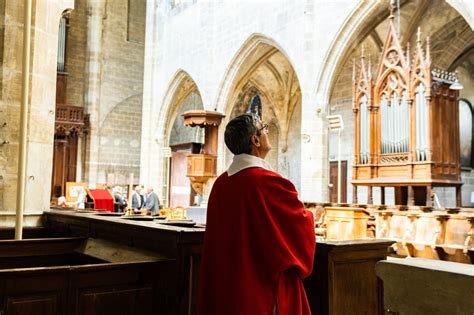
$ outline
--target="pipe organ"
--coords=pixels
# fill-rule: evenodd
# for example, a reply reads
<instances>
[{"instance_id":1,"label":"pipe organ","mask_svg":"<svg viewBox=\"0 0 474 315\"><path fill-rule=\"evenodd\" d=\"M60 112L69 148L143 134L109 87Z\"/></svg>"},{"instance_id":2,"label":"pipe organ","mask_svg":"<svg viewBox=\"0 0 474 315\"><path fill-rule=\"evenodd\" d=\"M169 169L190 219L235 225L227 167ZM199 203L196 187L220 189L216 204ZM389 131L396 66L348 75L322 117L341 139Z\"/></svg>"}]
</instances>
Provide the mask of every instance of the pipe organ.
<instances>
[{"instance_id":1,"label":"pipe organ","mask_svg":"<svg viewBox=\"0 0 474 315\"><path fill-rule=\"evenodd\" d=\"M353 101L352 106L355 117L355 151L353 170L353 202L357 204L357 186L369 186L368 203L372 203L372 187L382 187L382 203L384 203L385 187L395 187L395 204L422 205L432 205L432 186L447 186L456 188L457 204L461 203L460 188L462 184L460 180L460 158L459 135L458 91L449 87L458 80L455 74L432 68L428 37L424 48L421 43L420 30L418 30L415 51L412 59L408 46L406 51L402 50L394 25L392 8L388 30L375 78L372 78L370 59L366 62L363 50L359 71L353 70Z\"/></svg>"}]
</instances>

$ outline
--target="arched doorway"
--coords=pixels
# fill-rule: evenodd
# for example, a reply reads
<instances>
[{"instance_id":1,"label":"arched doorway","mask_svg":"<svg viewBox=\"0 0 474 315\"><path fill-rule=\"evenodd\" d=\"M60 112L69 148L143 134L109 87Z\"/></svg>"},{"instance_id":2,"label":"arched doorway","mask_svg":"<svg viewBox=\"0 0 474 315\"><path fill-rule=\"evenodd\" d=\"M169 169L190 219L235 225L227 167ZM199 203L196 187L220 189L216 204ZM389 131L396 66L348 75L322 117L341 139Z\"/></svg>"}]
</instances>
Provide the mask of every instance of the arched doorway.
<instances>
[{"instance_id":1,"label":"arched doorway","mask_svg":"<svg viewBox=\"0 0 474 315\"><path fill-rule=\"evenodd\" d=\"M165 196L164 204L170 207L175 207L180 206L187 207L195 204L195 198L196 194L192 187L189 179L186 175L187 171L187 155L191 153L199 153L204 142L204 130L200 128L192 128L184 125L183 113L190 110L203 110L203 103L198 89L194 81L186 74L181 81L173 96L168 116L166 137L169 149L168 162L166 166L167 170L166 172L167 176L164 180Z\"/></svg>"}]
</instances>

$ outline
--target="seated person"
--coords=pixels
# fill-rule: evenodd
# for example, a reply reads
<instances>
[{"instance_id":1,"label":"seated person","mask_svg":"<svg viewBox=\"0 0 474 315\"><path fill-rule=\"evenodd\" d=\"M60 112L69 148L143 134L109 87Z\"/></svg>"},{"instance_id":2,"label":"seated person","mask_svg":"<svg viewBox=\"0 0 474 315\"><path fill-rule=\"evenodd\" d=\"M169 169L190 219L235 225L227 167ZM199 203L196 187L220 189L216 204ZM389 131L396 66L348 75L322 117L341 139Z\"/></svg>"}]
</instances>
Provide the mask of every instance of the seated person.
<instances>
[{"instance_id":1,"label":"seated person","mask_svg":"<svg viewBox=\"0 0 474 315\"><path fill-rule=\"evenodd\" d=\"M62 207L69 207L66 203L66 198L64 196L60 196L57 201L57 206Z\"/></svg>"},{"instance_id":2,"label":"seated person","mask_svg":"<svg viewBox=\"0 0 474 315\"><path fill-rule=\"evenodd\" d=\"M113 191L114 191L114 201L117 205L118 203L118 212L123 212L126 205L122 196L120 187L115 187Z\"/></svg>"}]
</instances>

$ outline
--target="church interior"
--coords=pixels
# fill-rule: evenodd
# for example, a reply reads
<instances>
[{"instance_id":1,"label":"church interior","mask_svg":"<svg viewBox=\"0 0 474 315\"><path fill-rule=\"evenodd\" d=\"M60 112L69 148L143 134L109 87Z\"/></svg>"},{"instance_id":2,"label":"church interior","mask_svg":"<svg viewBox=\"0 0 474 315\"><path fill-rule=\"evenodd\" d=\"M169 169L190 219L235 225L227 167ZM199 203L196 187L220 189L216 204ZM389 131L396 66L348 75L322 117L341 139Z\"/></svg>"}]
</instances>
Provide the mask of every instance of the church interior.
<instances>
[{"instance_id":1,"label":"church interior","mask_svg":"<svg viewBox=\"0 0 474 315\"><path fill-rule=\"evenodd\" d=\"M194 314L208 198L215 180L231 163L233 156L223 143L225 126L234 117L252 111L267 124L272 149L266 159L275 171L293 182L305 207L313 212L316 244L314 272L303 281L312 314L474 314L474 255L474 3L470 0L269 0L0 0L0 314ZM161 208L155 212L145 209L145 198L156 193ZM134 197L142 206L131 206Z\"/></svg>"}]
</instances>

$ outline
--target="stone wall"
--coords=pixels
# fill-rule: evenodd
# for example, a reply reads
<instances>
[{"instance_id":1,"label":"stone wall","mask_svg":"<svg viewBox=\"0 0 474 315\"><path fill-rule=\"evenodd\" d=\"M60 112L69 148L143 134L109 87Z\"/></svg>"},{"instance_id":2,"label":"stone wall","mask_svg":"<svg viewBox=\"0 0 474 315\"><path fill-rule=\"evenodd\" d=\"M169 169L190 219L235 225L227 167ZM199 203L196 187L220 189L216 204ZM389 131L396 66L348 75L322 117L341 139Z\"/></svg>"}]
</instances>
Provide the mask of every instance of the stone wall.
<instances>
[{"instance_id":1,"label":"stone wall","mask_svg":"<svg viewBox=\"0 0 474 315\"><path fill-rule=\"evenodd\" d=\"M66 60L65 69L68 74L68 82L66 94L66 103L70 105L84 107L84 98L86 86L86 70L85 72L87 53L86 49L87 39L87 15L86 0L81 1L75 1L75 7L69 16L69 25L67 30L66 53Z\"/></svg>"},{"instance_id":2,"label":"stone wall","mask_svg":"<svg viewBox=\"0 0 474 315\"><path fill-rule=\"evenodd\" d=\"M87 0L76 0L76 9L71 13L67 45L66 68L69 73L67 101L70 105L83 106L90 115L91 129L87 142L85 160L80 162L85 164L81 180L90 182L90 184L103 183L112 180L116 184L125 184L129 177L129 173L134 173L135 182L139 184L140 164L140 147L142 110L144 41L146 20L146 0L116 0L103 3L91 3L88 8Z\"/></svg>"},{"instance_id":3,"label":"stone wall","mask_svg":"<svg viewBox=\"0 0 474 315\"><path fill-rule=\"evenodd\" d=\"M58 33L58 24L62 11L73 7L73 1L63 0L33 2L32 11L29 99L30 103L28 121L25 201L24 217L25 225L38 225L38 214L49 207L53 148L56 72L56 68ZM13 225L16 206L20 123L21 78L22 74L23 5L22 1L5 0L0 2L0 14L2 59L0 111L1 138L0 153L0 190L1 194L0 213L0 227Z\"/></svg>"},{"instance_id":4,"label":"stone wall","mask_svg":"<svg viewBox=\"0 0 474 315\"><path fill-rule=\"evenodd\" d=\"M368 50L374 49L373 60L378 58L381 34L385 34L383 22L388 16L387 3L375 1L326 1L299 0L295 1L234 1L210 2L206 1L149 3L147 9L149 21L146 38L147 45L145 55L144 117L148 119L143 125L141 162L144 167L140 173L146 183L160 183L164 175L162 167L155 168L151 160L163 160L160 149L166 145L164 138L167 113L172 109L172 97L181 79L180 71L184 70L193 78L200 92L206 110L216 110L229 115L236 93L246 85L247 73L254 71L271 58L260 53L266 45L275 48L294 70L301 90L301 117L300 130L292 134L291 143L301 143L298 156L291 156L293 167L299 168L300 197L308 201L327 200L328 168L328 141L325 117L328 112L327 104L341 106L343 111L351 111L347 106L350 95L351 64L346 62L363 41L367 41ZM432 6L434 12L439 5L426 0L412 0L404 2L401 17L402 27L410 29L411 35L417 31L412 21ZM229 162L222 139L224 128L220 128L218 170L223 171ZM447 8L455 13L460 9L463 16L471 16L466 10L468 1L459 0L444 4L441 13ZM280 136L288 131L287 125L282 123L292 115L287 111L276 112ZM343 144L345 157L350 161L352 157L352 140ZM252 77L252 84L259 80L266 85L271 83L271 78L259 74ZM349 83L336 90L335 83L341 74L346 77L341 81ZM286 143L279 143L279 163L281 155ZM450 14L439 21L450 20ZM343 68L349 68L349 73L343 72ZM275 65L274 69L277 74L280 70Z\"/></svg>"},{"instance_id":5,"label":"stone wall","mask_svg":"<svg viewBox=\"0 0 474 315\"><path fill-rule=\"evenodd\" d=\"M302 98L300 106L301 123L293 134L292 144L302 143L291 159L298 159L293 168L300 170L294 178L299 182L301 197L307 200L325 200L327 191L325 183L327 179L324 116L317 114L317 109L325 108L325 104L316 100L315 87L325 54L342 23L357 3L352 1L334 2L322 4L314 1L299 0L295 1L232 1L214 2L200 1L181 7L172 7L163 2L162 6L149 3L148 8L147 48L145 56L144 116L150 120L143 125L142 146L142 166L147 165L140 171L146 183L160 183L164 175L163 168L153 168L150 159L161 159L161 147L165 145L160 139L164 132L165 118L170 106L167 100L172 98L176 75L182 68L194 79L202 97L205 109L230 112L236 85L246 84L238 79L244 77L246 70L252 71L252 65L258 67L253 56L260 52L259 48L268 45L276 49L291 66L296 75ZM225 169L223 135L221 126L219 136L219 172ZM282 112L279 121L279 127L290 118L287 112ZM279 134L287 134L288 130L284 124ZM306 142L301 141L302 134L307 135ZM279 150L283 150L283 145L279 144Z\"/></svg>"}]
</instances>

